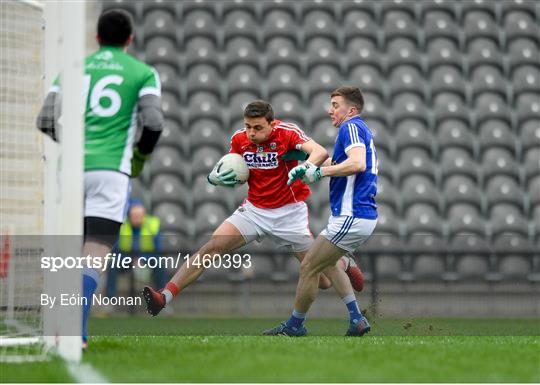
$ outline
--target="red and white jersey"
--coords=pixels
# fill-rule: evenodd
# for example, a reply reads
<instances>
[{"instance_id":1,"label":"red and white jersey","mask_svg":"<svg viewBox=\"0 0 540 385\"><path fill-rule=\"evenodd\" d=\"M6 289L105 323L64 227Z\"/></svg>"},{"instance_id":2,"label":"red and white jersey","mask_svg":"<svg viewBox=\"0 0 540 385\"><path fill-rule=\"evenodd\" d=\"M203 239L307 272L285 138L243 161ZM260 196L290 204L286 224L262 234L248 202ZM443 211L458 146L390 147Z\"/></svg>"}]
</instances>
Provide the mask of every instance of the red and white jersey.
<instances>
[{"instance_id":1,"label":"red and white jersey","mask_svg":"<svg viewBox=\"0 0 540 385\"><path fill-rule=\"evenodd\" d=\"M248 140L245 128L237 131L231 137L231 153L237 153L243 156L250 171L248 182L248 201L260 208L277 208L292 203L305 201L310 194L310 188L297 179L291 186L287 185L289 171L298 165L298 161L285 161L281 159L282 155L290 150L301 149L301 145L311 139L295 124L274 120L274 126L269 138L266 142L256 145Z\"/></svg>"}]
</instances>

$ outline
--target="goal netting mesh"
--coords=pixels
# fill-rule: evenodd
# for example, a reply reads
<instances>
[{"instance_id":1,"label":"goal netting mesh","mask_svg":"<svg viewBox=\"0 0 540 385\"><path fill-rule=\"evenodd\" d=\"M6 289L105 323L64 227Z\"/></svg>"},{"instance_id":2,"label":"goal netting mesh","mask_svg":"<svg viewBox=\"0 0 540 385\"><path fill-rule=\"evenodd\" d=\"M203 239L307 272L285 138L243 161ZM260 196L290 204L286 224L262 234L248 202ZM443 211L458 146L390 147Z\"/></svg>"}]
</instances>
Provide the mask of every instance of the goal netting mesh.
<instances>
[{"instance_id":1,"label":"goal netting mesh","mask_svg":"<svg viewBox=\"0 0 540 385\"><path fill-rule=\"evenodd\" d=\"M44 24L42 3L37 1L4 1L0 1L0 47L0 257L0 361L8 362L39 360L46 358L42 335L42 315L39 301L43 286L43 273L40 267L41 243L40 238L43 233L44 220L43 191L44 180L43 141L41 133L36 129L35 122L43 97L43 68Z\"/></svg>"}]
</instances>

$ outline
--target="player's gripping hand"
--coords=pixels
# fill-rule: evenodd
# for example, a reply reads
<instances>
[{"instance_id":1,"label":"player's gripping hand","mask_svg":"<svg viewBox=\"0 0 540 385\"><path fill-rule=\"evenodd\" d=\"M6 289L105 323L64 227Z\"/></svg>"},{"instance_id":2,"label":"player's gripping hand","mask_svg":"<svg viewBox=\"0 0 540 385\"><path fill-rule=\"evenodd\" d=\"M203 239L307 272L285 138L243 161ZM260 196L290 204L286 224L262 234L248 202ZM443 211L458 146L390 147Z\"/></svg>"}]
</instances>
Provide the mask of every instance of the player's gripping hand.
<instances>
[{"instance_id":1,"label":"player's gripping hand","mask_svg":"<svg viewBox=\"0 0 540 385\"><path fill-rule=\"evenodd\" d=\"M285 161L292 161L296 160L300 161L304 161L308 159L309 155L303 151L299 150L289 150L289 151L282 155L281 158Z\"/></svg>"},{"instance_id":2,"label":"player's gripping hand","mask_svg":"<svg viewBox=\"0 0 540 385\"><path fill-rule=\"evenodd\" d=\"M306 162L301 165L299 165L293 168L288 174L288 180L287 184L290 185L295 182L294 181L302 179L305 174L309 168L311 168L315 167L314 165L309 162Z\"/></svg>"},{"instance_id":3,"label":"player's gripping hand","mask_svg":"<svg viewBox=\"0 0 540 385\"><path fill-rule=\"evenodd\" d=\"M148 154L143 154L137 149L139 148L134 148L133 153L131 164L131 177L134 178L138 177L142 171L144 166L145 161L149 159L150 155Z\"/></svg>"},{"instance_id":4,"label":"player's gripping hand","mask_svg":"<svg viewBox=\"0 0 540 385\"><path fill-rule=\"evenodd\" d=\"M305 173L302 178L302 182L306 184L311 184L319 181L323 178L322 171L320 167L313 166L308 168L307 168Z\"/></svg>"},{"instance_id":5,"label":"player's gripping hand","mask_svg":"<svg viewBox=\"0 0 540 385\"><path fill-rule=\"evenodd\" d=\"M219 161L207 177L208 182L213 185L218 186L234 187L236 184L236 173L231 169L221 171L222 161Z\"/></svg>"}]
</instances>

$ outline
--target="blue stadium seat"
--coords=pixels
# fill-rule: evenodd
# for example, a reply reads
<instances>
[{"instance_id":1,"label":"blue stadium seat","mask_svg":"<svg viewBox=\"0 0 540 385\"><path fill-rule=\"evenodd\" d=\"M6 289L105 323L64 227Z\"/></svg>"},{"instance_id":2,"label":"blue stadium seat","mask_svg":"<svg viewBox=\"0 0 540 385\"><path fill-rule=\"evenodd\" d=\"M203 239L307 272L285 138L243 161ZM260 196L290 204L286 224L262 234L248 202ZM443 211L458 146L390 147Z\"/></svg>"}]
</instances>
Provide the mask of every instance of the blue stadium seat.
<instances>
[{"instance_id":1,"label":"blue stadium seat","mask_svg":"<svg viewBox=\"0 0 540 385\"><path fill-rule=\"evenodd\" d=\"M225 49L225 62L226 68L230 71L231 68L239 65L249 65L258 70L261 68L261 56L254 41L242 36L235 37L227 41Z\"/></svg>"},{"instance_id":2,"label":"blue stadium seat","mask_svg":"<svg viewBox=\"0 0 540 385\"><path fill-rule=\"evenodd\" d=\"M153 178L151 186L151 193L153 204L158 204L166 202L182 206L186 212L189 210L190 204L190 195L188 190L179 178L168 174L159 174Z\"/></svg>"},{"instance_id":3,"label":"blue stadium seat","mask_svg":"<svg viewBox=\"0 0 540 385\"><path fill-rule=\"evenodd\" d=\"M216 43L211 39L207 37L195 37L189 40L185 46L185 53L183 57L185 61L186 68L186 72L189 73L191 67L200 64L206 64L214 66L219 71L221 67L219 57L218 58Z\"/></svg>"},{"instance_id":4,"label":"blue stadium seat","mask_svg":"<svg viewBox=\"0 0 540 385\"><path fill-rule=\"evenodd\" d=\"M484 178L484 182L488 182L489 179L496 175L505 175L515 179L519 183L519 166L511 152L508 151L501 148L490 148L485 151L482 157L482 169Z\"/></svg>"},{"instance_id":5,"label":"blue stadium seat","mask_svg":"<svg viewBox=\"0 0 540 385\"><path fill-rule=\"evenodd\" d=\"M504 60L503 56L499 50L496 43L492 40L480 37L472 39L468 46L467 55L469 66L469 72L471 72L477 67L483 65L487 65L498 68L502 73L504 69ZM474 80L474 76L470 76Z\"/></svg>"},{"instance_id":6,"label":"blue stadium seat","mask_svg":"<svg viewBox=\"0 0 540 385\"><path fill-rule=\"evenodd\" d=\"M463 203L474 206L479 213L482 209L482 193L473 180L468 177L461 175L452 175L444 180L443 183L442 195L444 198L446 212L453 206L457 204L463 204Z\"/></svg>"},{"instance_id":7,"label":"blue stadium seat","mask_svg":"<svg viewBox=\"0 0 540 385\"><path fill-rule=\"evenodd\" d=\"M345 36L345 41L348 43L351 39L361 37L371 39L376 45L378 40L378 32L379 28L374 20L373 15L363 10L354 9L346 12L342 24Z\"/></svg>"},{"instance_id":8,"label":"blue stadium seat","mask_svg":"<svg viewBox=\"0 0 540 385\"><path fill-rule=\"evenodd\" d=\"M485 122L479 127L478 134L478 141L480 154L483 154L486 149L493 148L502 148L511 152L515 157L516 153L516 139L512 133L509 126L504 121L498 120L490 120Z\"/></svg>"},{"instance_id":9,"label":"blue stadium seat","mask_svg":"<svg viewBox=\"0 0 540 385\"><path fill-rule=\"evenodd\" d=\"M441 153L439 162L440 166L442 180L453 175L465 175L475 181L475 183L478 182L479 177L478 170L478 166L468 151L462 148L448 148L442 150Z\"/></svg>"},{"instance_id":10,"label":"blue stadium seat","mask_svg":"<svg viewBox=\"0 0 540 385\"><path fill-rule=\"evenodd\" d=\"M437 133L437 142L441 151L453 147L464 149L473 157L475 150L475 137L466 123L460 120L451 119L449 120L445 120L436 125L435 130Z\"/></svg>"}]
</instances>

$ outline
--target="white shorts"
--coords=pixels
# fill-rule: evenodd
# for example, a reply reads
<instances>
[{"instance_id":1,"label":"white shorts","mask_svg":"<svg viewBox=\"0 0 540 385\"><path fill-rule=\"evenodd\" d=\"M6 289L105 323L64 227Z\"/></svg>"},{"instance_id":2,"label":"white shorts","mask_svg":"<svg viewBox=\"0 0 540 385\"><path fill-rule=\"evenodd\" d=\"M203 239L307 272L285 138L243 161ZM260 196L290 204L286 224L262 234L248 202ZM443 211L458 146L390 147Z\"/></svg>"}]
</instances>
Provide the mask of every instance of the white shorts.
<instances>
[{"instance_id":1,"label":"white shorts","mask_svg":"<svg viewBox=\"0 0 540 385\"><path fill-rule=\"evenodd\" d=\"M126 175L116 171L100 170L94 171L86 171L84 175L85 191L84 189L85 198L84 217L96 217L109 219L120 223L124 222L126 215L127 203L130 191L130 178Z\"/></svg>"},{"instance_id":2,"label":"white shorts","mask_svg":"<svg viewBox=\"0 0 540 385\"><path fill-rule=\"evenodd\" d=\"M300 252L308 250L311 246L313 242L313 237L309 229L308 210L305 202L292 203L276 209L263 209L255 206L246 200L226 221L234 225L240 231L247 244L255 240L260 241L266 236L273 240L279 247L286 246L290 246L294 252Z\"/></svg>"},{"instance_id":3,"label":"white shorts","mask_svg":"<svg viewBox=\"0 0 540 385\"><path fill-rule=\"evenodd\" d=\"M330 216L329 221L325 229L320 234L335 245L349 252L353 251L366 241L373 232L377 223L377 219L372 220L370 219L357 218L349 216Z\"/></svg>"}]
</instances>

